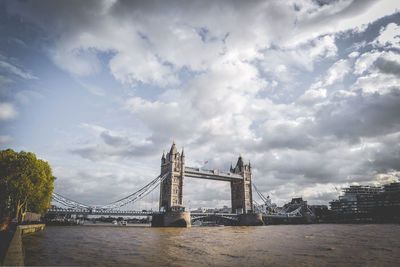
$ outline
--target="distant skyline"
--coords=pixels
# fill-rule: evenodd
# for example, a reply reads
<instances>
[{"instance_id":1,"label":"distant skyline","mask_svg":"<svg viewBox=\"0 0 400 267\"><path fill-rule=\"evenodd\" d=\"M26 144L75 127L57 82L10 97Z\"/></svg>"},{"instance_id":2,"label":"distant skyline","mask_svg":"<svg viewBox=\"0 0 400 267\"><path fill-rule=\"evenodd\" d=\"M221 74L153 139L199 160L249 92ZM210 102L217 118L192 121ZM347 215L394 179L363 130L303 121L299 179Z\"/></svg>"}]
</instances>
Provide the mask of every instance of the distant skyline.
<instances>
[{"instance_id":1,"label":"distant skyline","mask_svg":"<svg viewBox=\"0 0 400 267\"><path fill-rule=\"evenodd\" d=\"M179 151L184 147L188 166L228 170L241 153L246 162L251 161L254 181L259 189L280 205L295 197L302 197L311 204L326 204L338 195L337 189L353 184L383 184L398 179L400 168L400 2L389 0L373 1L368 0L236 1L122 1L114 0L92 1L4 1L0 5L0 149L9 148L34 152L40 158L49 162L56 177L55 191L67 197L88 204L105 204L134 192L159 174L162 152L168 150L174 139ZM189 179L185 180L184 203L192 208L230 206L230 188L228 183Z\"/></svg>"}]
</instances>

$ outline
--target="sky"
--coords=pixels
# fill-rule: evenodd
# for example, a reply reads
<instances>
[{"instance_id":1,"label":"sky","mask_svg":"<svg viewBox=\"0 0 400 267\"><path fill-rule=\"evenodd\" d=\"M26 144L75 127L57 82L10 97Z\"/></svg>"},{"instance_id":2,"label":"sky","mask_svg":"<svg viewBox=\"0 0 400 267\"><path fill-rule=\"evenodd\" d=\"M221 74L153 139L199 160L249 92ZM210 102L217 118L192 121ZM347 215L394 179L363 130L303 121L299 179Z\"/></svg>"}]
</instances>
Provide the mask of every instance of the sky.
<instances>
[{"instance_id":1,"label":"sky","mask_svg":"<svg viewBox=\"0 0 400 267\"><path fill-rule=\"evenodd\" d=\"M341 188L354 184L377 185L399 180L400 167L400 2L392 0L373 1L369 0L227 1L124 1L120 0L72 1L12 1L0 0L0 148L34 152L40 158L49 162L56 177L55 192L74 200L89 204L106 204L133 193L159 175L161 154L169 149L173 140L180 151L184 146L187 166L227 171L241 153L246 162L250 161L253 169L253 183L280 206L294 197L302 197L312 204L325 204L338 197ZM186 178L184 192L184 204L190 208L230 206L230 187L228 183ZM153 193L150 206L156 205L159 193Z\"/></svg>"}]
</instances>

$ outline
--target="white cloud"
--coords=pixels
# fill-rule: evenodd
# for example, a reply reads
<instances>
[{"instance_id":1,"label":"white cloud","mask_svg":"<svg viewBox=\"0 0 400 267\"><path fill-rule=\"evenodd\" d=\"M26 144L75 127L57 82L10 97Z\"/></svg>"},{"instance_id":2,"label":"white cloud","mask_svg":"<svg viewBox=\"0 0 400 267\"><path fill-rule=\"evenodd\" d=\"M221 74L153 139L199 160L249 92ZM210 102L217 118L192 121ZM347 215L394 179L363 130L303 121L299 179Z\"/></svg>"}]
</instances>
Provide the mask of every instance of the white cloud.
<instances>
[{"instance_id":1,"label":"white cloud","mask_svg":"<svg viewBox=\"0 0 400 267\"><path fill-rule=\"evenodd\" d=\"M386 27L382 28L379 35L372 43L374 45L380 47L396 48L399 49L400 47L400 26L394 23L389 23Z\"/></svg>"},{"instance_id":2,"label":"white cloud","mask_svg":"<svg viewBox=\"0 0 400 267\"><path fill-rule=\"evenodd\" d=\"M15 65L5 61L1 59L4 57L0 56L0 68L10 73L18 76L24 79L38 79L37 77L28 72L23 70Z\"/></svg>"},{"instance_id":3,"label":"white cloud","mask_svg":"<svg viewBox=\"0 0 400 267\"><path fill-rule=\"evenodd\" d=\"M388 75L377 72L358 78L356 82L352 87L353 90L362 90L362 92L368 94L379 93L384 94L389 92L393 89L398 88L399 83L400 79L392 75Z\"/></svg>"},{"instance_id":4,"label":"white cloud","mask_svg":"<svg viewBox=\"0 0 400 267\"><path fill-rule=\"evenodd\" d=\"M143 51L139 53L136 52L132 53L120 53L110 60L110 69L116 79L122 83L135 86L138 81L144 83L154 84L160 86L174 85L179 83L172 67L166 65L153 54Z\"/></svg>"},{"instance_id":5,"label":"white cloud","mask_svg":"<svg viewBox=\"0 0 400 267\"><path fill-rule=\"evenodd\" d=\"M312 61L321 57L330 57L336 54L337 49L334 43L334 33L358 27L371 22L396 10L390 1L380 1L378 9L376 3L369 1L336 1L320 7L316 2L308 1L298 2L294 1L284 2L260 1L250 5L239 3L233 4L211 3L205 8L193 3L169 3L167 8L166 3L109 2L100 2L94 6L89 3L81 6L62 4L63 12L59 17L48 12L55 4L48 1L41 3L45 6L33 6L27 3L9 9L22 14L61 34L51 55L56 64L75 75L88 75L97 71L99 67L98 53L110 53L109 67L115 78L121 82L135 86L140 82L162 86L179 84L177 74L183 66L195 71L205 71L219 56L224 55L242 60L250 61L261 57L269 65L271 56L262 57L262 50L274 45L282 47L294 63L309 70L313 70ZM311 42L312 46L303 50L290 50ZM128 10L134 10L135 17ZM296 11L294 4L301 8Z\"/></svg>"},{"instance_id":6,"label":"white cloud","mask_svg":"<svg viewBox=\"0 0 400 267\"><path fill-rule=\"evenodd\" d=\"M378 169L381 174L397 168L398 147L382 137L399 132L398 105L398 54L386 50L396 42L397 27L388 26L382 31L374 51L362 41L356 45L346 44L352 37L363 38L371 33L362 32L368 23L379 23L376 19L393 13L396 5L386 1L331 1L319 6L318 1L305 1L213 2L132 2L128 1L86 2L79 3L46 1L35 4L28 2L17 2L15 12L41 25L51 40L50 58L62 69L76 76L75 80L94 94L104 95L104 90L89 78L96 79L107 68L113 78L110 83L120 82L122 90L116 89L113 101L116 114L121 115L116 122L102 121L102 109L94 122L81 124L82 135L68 150L86 159L83 164L99 164L88 167L80 165L76 172L63 171L63 178L58 180L60 190L71 192L73 198L80 195L68 183L72 181L79 183L78 176L88 175L88 180L83 182L80 191L96 190L96 182L100 179L116 193L105 192L104 187L97 189L108 197L129 194L135 187L118 186L112 178L114 170L118 180L128 179L130 168L121 172L111 164L129 165L148 160L147 167L157 172L162 149L167 149L173 137L178 146L185 146L189 165L199 165L204 158L210 159L210 167L226 168L241 153L253 162L254 182L274 193L276 198L283 201L296 193L315 201L327 201L334 194L332 186L339 186L354 180L361 183L374 180ZM197 196L196 203L213 206L224 197L215 191L210 202L205 201L208 185ZM118 94L129 86L138 88L127 93ZM192 191L188 193L192 199L196 194ZM123 185L133 184L124 181Z\"/></svg>"},{"instance_id":7,"label":"white cloud","mask_svg":"<svg viewBox=\"0 0 400 267\"><path fill-rule=\"evenodd\" d=\"M380 52L376 51L373 51L362 54L355 63L355 74L361 74L361 75L352 86L352 90L361 90L365 93L374 93L378 92L382 94L388 93L395 88L397 88L400 81L400 54L390 51L389 52L385 51Z\"/></svg>"},{"instance_id":8,"label":"white cloud","mask_svg":"<svg viewBox=\"0 0 400 267\"><path fill-rule=\"evenodd\" d=\"M347 56L350 58L356 58L361 54L359 52L355 51L351 53Z\"/></svg>"},{"instance_id":9,"label":"white cloud","mask_svg":"<svg viewBox=\"0 0 400 267\"><path fill-rule=\"evenodd\" d=\"M327 35L301 45L295 47L279 49L266 50L264 54L258 59L262 59L261 64L265 72L274 74L277 79L284 81L291 81L295 80L294 76L298 70L304 71L305 70L310 72L314 70L314 64L324 59L334 57L337 53L337 49L334 36Z\"/></svg>"},{"instance_id":10,"label":"white cloud","mask_svg":"<svg viewBox=\"0 0 400 267\"><path fill-rule=\"evenodd\" d=\"M5 135L0 135L0 144L2 145L7 144L11 142L13 140L11 136Z\"/></svg>"},{"instance_id":11,"label":"white cloud","mask_svg":"<svg viewBox=\"0 0 400 267\"><path fill-rule=\"evenodd\" d=\"M374 185L379 186L390 183L399 182L400 172L398 171L393 171L391 172L385 173L376 175L376 181L373 182Z\"/></svg>"},{"instance_id":12,"label":"white cloud","mask_svg":"<svg viewBox=\"0 0 400 267\"><path fill-rule=\"evenodd\" d=\"M298 100L299 103L307 105L313 104L322 100L326 98L327 94L327 93L326 89L310 89L304 92L304 93Z\"/></svg>"},{"instance_id":13,"label":"white cloud","mask_svg":"<svg viewBox=\"0 0 400 267\"><path fill-rule=\"evenodd\" d=\"M375 51L374 50L363 54L359 57L355 63L354 72L354 74L362 74L366 71L370 69L373 64L376 60L381 54L381 52Z\"/></svg>"},{"instance_id":14,"label":"white cloud","mask_svg":"<svg viewBox=\"0 0 400 267\"><path fill-rule=\"evenodd\" d=\"M315 5L311 5L311 7L305 8L298 14L299 18L296 27L298 29L295 34L291 35L292 41L295 44L303 42L311 37L316 37L320 35L341 32L353 29L357 29L362 32L368 24L382 17L398 12L398 5L390 0L372 1L374 0L358 1L341 0L343 1L333 1L329 4L325 5L320 8L315 8Z\"/></svg>"},{"instance_id":15,"label":"white cloud","mask_svg":"<svg viewBox=\"0 0 400 267\"><path fill-rule=\"evenodd\" d=\"M345 75L349 73L351 69L351 66L349 61L344 59L341 59L333 64L328 70L327 72L328 72L325 85L328 86L334 84L335 82L339 82L342 81L345 76Z\"/></svg>"},{"instance_id":16,"label":"white cloud","mask_svg":"<svg viewBox=\"0 0 400 267\"><path fill-rule=\"evenodd\" d=\"M17 117L18 113L16 109L12 103L3 102L1 103L0 104L0 120L9 120L13 119Z\"/></svg>"}]
</instances>

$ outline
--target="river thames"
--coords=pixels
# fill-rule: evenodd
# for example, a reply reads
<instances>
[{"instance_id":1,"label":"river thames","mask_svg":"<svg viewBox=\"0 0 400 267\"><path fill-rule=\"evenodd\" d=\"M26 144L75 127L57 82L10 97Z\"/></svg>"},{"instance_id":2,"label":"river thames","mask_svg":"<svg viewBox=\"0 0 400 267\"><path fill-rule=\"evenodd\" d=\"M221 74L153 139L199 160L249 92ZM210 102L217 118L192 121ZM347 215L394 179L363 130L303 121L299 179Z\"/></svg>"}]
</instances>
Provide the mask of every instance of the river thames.
<instances>
[{"instance_id":1,"label":"river thames","mask_svg":"<svg viewBox=\"0 0 400 267\"><path fill-rule=\"evenodd\" d=\"M400 260L400 225L354 225L319 224L315 225L284 225L249 227L206 227L172 228L128 227L94 226L74 226L68 227L48 226L44 231L26 236L23 241L25 250L25 265L53 265L144 266L288 266L399 266Z\"/></svg>"}]
</instances>

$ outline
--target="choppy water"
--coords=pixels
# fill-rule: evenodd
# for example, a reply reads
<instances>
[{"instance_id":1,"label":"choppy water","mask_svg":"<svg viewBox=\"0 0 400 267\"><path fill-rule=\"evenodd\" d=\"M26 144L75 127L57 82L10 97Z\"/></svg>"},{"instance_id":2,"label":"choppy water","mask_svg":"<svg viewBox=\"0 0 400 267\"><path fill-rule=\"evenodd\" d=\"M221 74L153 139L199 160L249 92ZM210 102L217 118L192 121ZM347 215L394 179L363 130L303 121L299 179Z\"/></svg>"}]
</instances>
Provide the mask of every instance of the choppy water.
<instances>
[{"instance_id":1,"label":"choppy water","mask_svg":"<svg viewBox=\"0 0 400 267\"><path fill-rule=\"evenodd\" d=\"M24 237L25 265L72 265L147 266L257 266L265 265L271 266L400 266L400 225L343 225L321 224L319 225L285 225L250 227L211 227L169 228L107 227L99 226L47 227L44 232L32 234Z\"/></svg>"}]
</instances>

